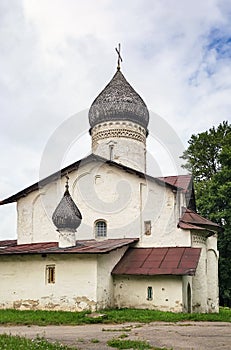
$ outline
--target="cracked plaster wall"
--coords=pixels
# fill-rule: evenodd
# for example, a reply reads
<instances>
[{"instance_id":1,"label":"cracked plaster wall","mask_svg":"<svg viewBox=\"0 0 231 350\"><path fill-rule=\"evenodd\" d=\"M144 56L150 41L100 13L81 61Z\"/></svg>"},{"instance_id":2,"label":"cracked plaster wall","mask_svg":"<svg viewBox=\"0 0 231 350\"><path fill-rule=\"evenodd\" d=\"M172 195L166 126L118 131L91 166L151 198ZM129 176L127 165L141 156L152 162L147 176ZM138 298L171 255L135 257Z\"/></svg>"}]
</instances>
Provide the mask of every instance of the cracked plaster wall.
<instances>
[{"instance_id":1,"label":"cracked plaster wall","mask_svg":"<svg viewBox=\"0 0 231 350\"><path fill-rule=\"evenodd\" d=\"M175 194L170 188L149 180L144 179L107 164L98 162L87 164L80 165L79 169L69 173L70 192L82 214L83 219L76 235L77 240L86 239L95 239L94 222L99 219L104 219L107 223L107 238L139 237L139 246L191 246L190 234L186 231L177 228L180 208L182 204L181 196ZM64 192L65 182L65 177L60 180L47 185L39 191L35 191L22 198L18 202L18 244L50 241L58 241L58 235L55 227L52 222L51 217ZM145 235L144 221L151 220L151 235Z\"/></svg>"},{"instance_id":2,"label":"cracked plaster wall","mask_svg":"<svg viewBox=\"0 0 231 350\"><path fill-rule=\"evenodd\" d=\"M51 255L44 258L40 255L36 256L7 256L1 257L0 266L0 277L1 281L0 298L0 308L31 309L59 310L80 311L85 309L96 310L97 294L97 263L96 256L91 256L87 255L82 257L64 255L60 256ZM55 284L48 284L46 280L46 265L55 265Z\"/></svg>"},{"instance_id":3,"label":"cracked plaster wall","mask_svg":"<svg viewBox=\"0 0 231 350\"><path fill-rule=\"evenodd\" d=\"M183 312L182 281L182 277L180 276L115 276L114 281L115 291L114 289L115 305L119 308L137 308L154 309L164 311ZM152 286L153 292L153 300L147 300L147 288Z\"/></svg>"},{"instance_id":4,"label":"cracked plaster wall","mask_svg":"<svg viewBox=\"0 0 231 350\"><path fill-rule=\"evenodd\" d=\"M206 232L193 232L192 239L192 247L201 247L201 253L196 272L195 276L193 276L192 281L193 296L192 299L192 308L193 312L203 313L210 312L219 312L218 281L218 261L217 240L216 235L206 238Z\"/></svg>"}]
</instances>

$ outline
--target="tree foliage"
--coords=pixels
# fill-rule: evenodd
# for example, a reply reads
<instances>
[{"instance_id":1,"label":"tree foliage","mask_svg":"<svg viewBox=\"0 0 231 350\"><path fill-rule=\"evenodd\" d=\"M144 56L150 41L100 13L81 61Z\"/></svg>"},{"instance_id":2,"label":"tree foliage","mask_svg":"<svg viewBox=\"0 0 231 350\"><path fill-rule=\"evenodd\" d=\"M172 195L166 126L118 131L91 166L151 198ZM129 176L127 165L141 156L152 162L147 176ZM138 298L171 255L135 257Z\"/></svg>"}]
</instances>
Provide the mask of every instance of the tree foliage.
<instances>
[{"instance_id":1,"label":"tree foliage","mask_svg":"<svg viewBox=\"0 0 231 350\"><path fill-rule=\"evenodd\" d=\"M196 199L197 199L197 209L200 214L221 225L223 229L218 236L218 248L220 253L219 266L220 302L223 305L231 306L231 126L226 120L216 128L212 127L207 131L192 136L189 142L189 146L182 156L186 163L183 167L191 172L194 178Z\"/></svg>"}]
</instances>

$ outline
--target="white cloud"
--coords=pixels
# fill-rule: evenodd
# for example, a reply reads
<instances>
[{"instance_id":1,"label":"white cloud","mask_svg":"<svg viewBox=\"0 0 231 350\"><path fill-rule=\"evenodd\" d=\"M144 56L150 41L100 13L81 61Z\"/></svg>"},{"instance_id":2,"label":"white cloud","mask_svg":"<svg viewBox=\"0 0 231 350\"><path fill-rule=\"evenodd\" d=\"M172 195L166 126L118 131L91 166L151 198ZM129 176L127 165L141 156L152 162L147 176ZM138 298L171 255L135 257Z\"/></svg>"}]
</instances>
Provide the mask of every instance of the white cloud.
<instances>
[{"instance_id":1,"label":"white cloud","mask_svg":"<svg viewBox=\"0 0 231 350\"><path fill-rule=\"evenodd\" d=\"M230 118L230 69L231 5L229 1L215 0L196 1L174 0L133 0L121 1L104 0L92 1L58 0L54 1L16 0L10 2L2 0L0 4L0 102L1 114L0 145L2 152L1 162L0 199L7 196L38 180L40 161L45 145L57 127L73 114L89 107L93 100L111 78L116 68L116 56L114 48L121 41L123 59L122 70L128 80L145 100L150 110L159 114L179 137L185 146L192 133L197 133ZM0 208L1 221L0 238L12 237L14 233L7 209ZM67 159L72 159L77 149L75 146ZM166 164L159 164L160 168L166 169ZM151 149L153 155L159 150ZM150 142L153 148L158 146ZM165 158L161 156L158 161Z\"/></svg>"}]
</instances>

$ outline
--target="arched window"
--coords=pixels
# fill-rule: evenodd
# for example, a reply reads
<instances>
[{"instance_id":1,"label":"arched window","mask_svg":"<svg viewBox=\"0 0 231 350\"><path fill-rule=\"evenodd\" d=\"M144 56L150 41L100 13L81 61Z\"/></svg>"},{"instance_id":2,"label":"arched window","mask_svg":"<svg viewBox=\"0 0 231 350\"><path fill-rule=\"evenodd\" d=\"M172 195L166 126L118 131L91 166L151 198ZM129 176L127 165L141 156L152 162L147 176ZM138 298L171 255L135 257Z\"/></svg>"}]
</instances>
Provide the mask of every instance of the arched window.
<instances>
[{"instance_id":1,"label":"arched window","mask_svg":"<svg viewBox=\"0 0 231 350\"><path fill-rule=\"evenodd\" d=\"M103 220L99 220L95 222L95 233L96 237L106 237L107 235L107 225L105 221Z\"/></svg>"}]
</instances>

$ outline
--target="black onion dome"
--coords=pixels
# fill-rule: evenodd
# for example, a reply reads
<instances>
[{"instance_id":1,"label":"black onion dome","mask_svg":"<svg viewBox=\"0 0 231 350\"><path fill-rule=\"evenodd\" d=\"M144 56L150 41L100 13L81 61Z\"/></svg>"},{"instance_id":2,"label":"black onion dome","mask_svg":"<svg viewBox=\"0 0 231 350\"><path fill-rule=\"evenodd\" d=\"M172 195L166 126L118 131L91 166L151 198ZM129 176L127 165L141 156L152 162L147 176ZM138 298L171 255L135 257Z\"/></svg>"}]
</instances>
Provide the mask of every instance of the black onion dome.
<instances>
[{"instance_id":1,"label":"black onion dome","mask_svg":"<svg viewBox=\"0 0 231 350\"><path fill-rule=\"evenodd\" d=\"M60 229L75 230L80 226L82 218L82 216L78 208L74 202L69 192L68 187L69 186L66 186L66 190L63 197L54 212L52 216L52 220L55 226L56 226L58 230Z\"/></svg>"},{"instance_id":2,"label":"black onion dome","mask_svg":"<svg viewBox=\"0 0 231 350\"><path fill-rule=\"evenodd\" d=\"M94 101L91 106L89 112L89 121L91 128L99 123L107 121L111 121L126 120L131 121L137 123L146 129L148 125L149 119L149 113L146 105L143 100L140 96L132 87L127 81L119 69L118 69L112 79Z\"/></svg>"}]
</instances>

